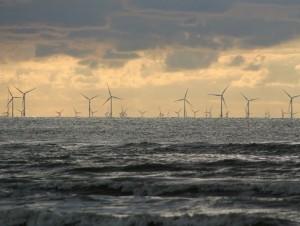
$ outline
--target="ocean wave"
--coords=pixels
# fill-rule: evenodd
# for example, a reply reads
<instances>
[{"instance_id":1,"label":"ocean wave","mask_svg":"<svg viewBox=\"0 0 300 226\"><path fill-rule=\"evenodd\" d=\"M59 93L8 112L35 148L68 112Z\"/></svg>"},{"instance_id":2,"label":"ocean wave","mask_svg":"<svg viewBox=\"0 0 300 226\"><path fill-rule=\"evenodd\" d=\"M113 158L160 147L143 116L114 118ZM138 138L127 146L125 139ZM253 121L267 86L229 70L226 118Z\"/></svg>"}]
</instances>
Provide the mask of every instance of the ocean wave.
<instances>
[{"instance_id":1,"label":"ocean wave","mask_svg":"<svg viewBox=\"0 0 300 226\"><path fill-rule=\"evenodd\" d=\"M0 225L11 226L77 226L137 226L199 226L197 225L206 226L233 226L231 225L241 226L245 225L250 226L264 225L281 226L294 226L298 225L297 223L289 220L272 217L261 214L234 213L209 215L203 214L172 216L164 216L147 214L143 214L127 216L101 215L100 213L76 212L72 213L64 212L60 212L56 210L30 209L28 208L16 208L14 209L5 210L0 211Z\"/></svg>"},{"instance_id":2,"label":"ocean wave","mask_svg":"<svg viewBox=\"0 0 300 226\"><path fill-rule=\"evenodd\" d=\"M207 195L228 196L273 196L275 195L279 197L298 196L300 195L300 181L256 181L224 180L201 180L192 182L184 179L171 180L163 179L159 180L153 178L152 180L140 178L131 178L122 178L101 180L87 183L88 182L83 183L80 181L51 181L37 185L34 185L35 189L38 186L42 189L51 190L62 192L82 194L89 194L122 196L126 195L149 196L181 196L183 197Z\"/></svg>"}]
</instances>

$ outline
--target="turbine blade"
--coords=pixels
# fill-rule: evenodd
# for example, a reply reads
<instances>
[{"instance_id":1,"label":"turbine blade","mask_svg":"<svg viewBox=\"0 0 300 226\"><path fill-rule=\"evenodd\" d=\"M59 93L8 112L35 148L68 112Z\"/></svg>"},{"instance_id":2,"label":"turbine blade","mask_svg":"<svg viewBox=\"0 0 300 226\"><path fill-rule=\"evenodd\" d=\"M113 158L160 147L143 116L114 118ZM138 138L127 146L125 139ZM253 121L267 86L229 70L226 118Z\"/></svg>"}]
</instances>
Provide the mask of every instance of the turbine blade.
<instances>
[{"instance_id":1,"label":"turbine blade","mask_svg":"<svg viewBox=\"0 0 300 226\"><path fill-rule=\"evenodd\" d=\"M285 92L291 99L292 97L288 92L283 89L284 93Z\"/></svg>"},{"instance_id":2,"label":"turbine blade","mask_svg":"<svg viewBox=\"0 0 300 226\"><path fill-rule=\"evenodd\" d=\"M11 98L9 102L8 101L7 106L13 101L13 98Z\"/></svg>"},{"instance_id":3,"label":"turbine blade","mask_svg":"<svg viewBox=\"0 0 300 226\"><path fill-rule=\"evenodd\" d=\"M89 99L92 99L90 100L94 99L100 95L97 95L95 96Z\"/></svg>"},{"instance_id":4,"label":"turbine blade","mask_svg":"<svg viewBox=\"0 0 300 226\"><path fill-rule=\"evenodd\" d=\"M111 96L111 97L116 99L123 100L123 99L115 96Z\"/></svg>"},{"instance_id":5,"label":"turbine blade","mask_svg":"<svg viewBox=\"0 0 300 226\"><path fill-rule=\"evenodd\" d=\"M207 95L216 96L221 96L223 95L217 94L209 94Z\"/></svg>"},{"instance_id":6,"label":"turbine blade","mask_svg":"<svg viewBox=\"0 0 300 226\"><path fill-rule=\"evenodd\" d=\"M187 89L185 94L184 99L186 98L188 91L188 89Z\"/></svg>"},{"instance_id":7,"label":"turbine blade","mask_svg":"<svg viewBox=\"0 0 300 226\"><path fill-rule=\"evenodd\" d=\"M296 96L291 97L294 98L300 97L300 95L296 95Z\"/></svg>"},{"instance_id":8,"label":"turbine blade","mask_svg":"<svg viewBox=\"0 0 300 226\"><path fill-rule=\"evenodd\" d=\"M81 94L82 96L89 100L89 98L83 94Z\"/></svg>"},{"instance_id":9,"label":"turbine blade","mask_svg":"<svg viewBox=\"0 0 300 226\"><path fill-rule=\"evenodd\" d=\"M103 104L103 105L107 103L112 97L109 97Z\"/></svg>"},{"instance_id":10,"label":"turbine blade","mask_svg":"<svg viewBox=\"0 0 300 226\"><path fill-rule=\"evenodd\" d=\"M191 103L186 99L184 100L192 107Z\"/></svg>"},{"instance_id":11,"label":"turbine blade","mask_svg":"<svg viewBox=\"0 0 300 226\"><path fill-rule=\"evenodd\" d=\"M222 96L224 94L230 85L230 83L224 90L222 93Z\"/></svg>"},{"instance_id":12,"label":"turbine blade","mask_svg":"<svg viewBox=\"0 0 300 226\"><path fill-rule=\"evenodd\" d=\"M227 107L224 97L222 95L222 100L226 108L227 108Z\"/></svg>"},{"instance_id":13,"label":"turbine blade","mask_svg":"<svg viewBox=\"0 0 300 226\"><path fill-rule=\"evenodd\" d=\"M30 90L25 92L24 94L26 94L36 89L37 88L34 88Z\"/></svg>"},{"instance_id":14,"label":"turbine blade","mask_svg":"<svg viewBox=\"0 0 300 226\"><path fill-rule=\"evenodd\" d=\"M250 102L253 101L260 99L261 98L254 98L249 100Z\"/></svg>"},{"instance_id":15,"label":"turbine blade","mask_svg":"<svg viewBox=\"0 0 300 226\"><path fill-rule=\"evenodd\" d=\"M111 95L112 97L109 85L107 84L110 97Z\"/></svg>"},{"instance_id":16,"label":"turbine blade","mask_svg":"<svg viewBox=\"0 0 300 226\"><path fill-rule=\"evenodd\" d=\"M248 102L248 98L242 93L241 94Z\"/></svg>"},{"instance_id":17,"label":"turbine blade","mask_svg":"<svg viewBox=\"0 0 300 226\"><path fill-rule=\"evenodd\" d=\"M186 99L178 99L180 100L176 100L173 102L183 101Z\"/></svg>"},{"instance_id":18,"label":"turbine blade","mask_svg":"<svg viewBox=\"0 0 300 226\"><path fill-rule=\"evenodd\" d=\"M19 89L17 87L13 86L13 87L23 94L25 93L23 92Z\"/></svg>"}]
</instances>

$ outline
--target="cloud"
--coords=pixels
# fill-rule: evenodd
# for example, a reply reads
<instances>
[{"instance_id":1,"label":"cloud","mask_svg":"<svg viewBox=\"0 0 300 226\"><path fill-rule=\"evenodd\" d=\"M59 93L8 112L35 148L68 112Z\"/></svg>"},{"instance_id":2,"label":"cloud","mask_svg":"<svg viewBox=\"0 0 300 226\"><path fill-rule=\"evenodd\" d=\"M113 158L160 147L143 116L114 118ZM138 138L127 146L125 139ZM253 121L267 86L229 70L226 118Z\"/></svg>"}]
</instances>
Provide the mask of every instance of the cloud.
<instances>
[{"instance_id":1,"label":"cloud","mask_svg":"<svg viewBox=\"0 0 300 226\"><path fill-rule=\"evenodd\" d=\"M242 55L238 55L236 56L235 56L232 58L230 64L229 62L229 66L234 66L232 67L243 65L245 62L245 60L243 56Z\"/></svg>"},{"instance_id":2,"label":"cloud","mask_svg":"<svg viewBox=\"0 0 300 226\"><path fill-rule=\"evenodd\" d=\"M218 59L218 54L215 52L203 52L188 50L178 50L173 52L166 57L165 62L167 70L186 70L199 69L208 68L212 63L217 61Z\"/></svg>"},{"instance_id":3,"label":"cloud","mask_svg":"<svg viewBox=\"0 0 300 226\"><path fill-rule=\"evenodd\" d=\"M70 47L66 44L65 43L61 43L59 44L48 45L42 44L38 44L36 48L35 55L37 57L48 57L54 55L67 55L75 57L81 57L86 56L90 53L94 51L93 50L85 48L82 48Z\"/></svg>"},{"instance_id":4,"label":"cloud","mask_svg":"<svg viewBox=\"0 0 300 226\"><path fill-rule=\"evenodd\" d=\"M104 59L124 59L122 60L131 59L135 59L139 57L139 55L135 53L124 53L116 52L110 49L106 51L104 55Z\"/></svg>"}]
</instances>

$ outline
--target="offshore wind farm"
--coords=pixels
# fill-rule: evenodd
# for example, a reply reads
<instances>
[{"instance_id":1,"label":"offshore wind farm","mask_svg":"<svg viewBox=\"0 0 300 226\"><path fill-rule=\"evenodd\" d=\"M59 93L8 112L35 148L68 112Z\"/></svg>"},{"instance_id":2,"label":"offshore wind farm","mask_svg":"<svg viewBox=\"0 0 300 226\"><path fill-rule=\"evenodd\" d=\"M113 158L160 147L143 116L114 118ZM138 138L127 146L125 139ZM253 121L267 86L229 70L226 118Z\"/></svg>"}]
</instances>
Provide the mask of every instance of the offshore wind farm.
<instances>
[{"instance_id":1,"label":"offshore wind farm","mask_svg":"<svg viewBox=\"0 0 300 226\"><path fill-rule=\"evenodd\" d=\"M296 226L300 225L300 23L300 0L47 0L0 0L0 226Z\"/></svg>"}]
</instances>

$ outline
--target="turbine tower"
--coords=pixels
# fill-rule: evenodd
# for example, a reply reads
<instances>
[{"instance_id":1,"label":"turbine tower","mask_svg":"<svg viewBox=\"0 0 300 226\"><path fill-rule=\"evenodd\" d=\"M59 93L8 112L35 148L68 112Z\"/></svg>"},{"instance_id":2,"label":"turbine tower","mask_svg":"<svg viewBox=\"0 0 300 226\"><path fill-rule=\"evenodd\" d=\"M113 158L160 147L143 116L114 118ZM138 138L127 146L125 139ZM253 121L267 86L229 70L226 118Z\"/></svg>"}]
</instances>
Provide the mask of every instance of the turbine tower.
<instances>
[{"instance_id":1,"label":"turbine tower","mask_svg":"<svg viewBox=\"0 0 300 226\"><path fill-rule=\"evenodd\" d=\"M89 112L89 117L91 117L92 116L91 103L92 100L99 96L100 95L93 96L95 97L90 98L82 94L81 95L89 101L89 110L88 108Z\"/></svg>"},{"instance_id":2,"label":"turbine tower","mask_svg":"<svg viewBox=\"0 0 300 226\"><path fill-rule=\"evenodd\" d=\"M281 117L282 119L286 117L284 116L287 114L289 114L289 112L285 112L281 107Z\"/></svg>"},{"instance_id":3,"label":"turbine tower","mask_svg":"<svg viewBox=\"0 0 300 226\"><path fill-rule=\"evenodd\" d=\"M188 90L187 88L185 95L183 99L182 99L177 100L174 102L183 101L184 117L185 119L187 117L186 104L187 102L192 108L192 106L188 100L186 99L188 91Z\"/></svg>"},{"instance_id":4,"label":"turbine tower","mask_svg":"<svg viewBox=\"0 0 300 226\"><path fill-rule=\"evenodd\" d=\"M144 117L144 114L148 111L140 111L139 109L139 113L141 114L141 117Z\"/></svg>"},{"instance_id":5,"label":"turbine tower","mask_svg":"<svg viewBox=\"0 0 300 226\"><path fill-rule=\"evenodd\" d=\"M282 90L290 97L289 110L290 114L290 118L292 119L294 115L293 110L293 100L298 97L300 96L300 95L292 96L287 92L288 91Z\"/></svg>"},{"instance_id":6,"label":"turbine tower","mask_svg":"<svg viewBox=\"0 0 300 226\"><path fill-rule=\"evenodd\" d=\"M9 94L11 98L8 102L7 105L8 106L11 102L11 106L12 108L11 109L12 117L14 117L14 99L20 98L22 97L17 97L13 96L9 88L8 89Z\"/></svg>"},{"instance_id":7,"label":"turbine tower","mask_svg":"<svg viewBox=\"0 0 300 226\"><path fill-rule=\"evenodd\" d=\"M109 96L109 97L103 105L109 101L110 101L110 116L112 119L113 115L113 110L112 112L113 106L112 108L113 104L113 101L112 103L113 99L118 99L123 100L121 98L114 96L112 96L109 86L107 85L108 86Z\"/></svg>"},{"instance_id":8,"label":"turbine tower","mask_svg":"<svg viewBox=\"0 0 300 226\"><path fill-rule=\"evenodd\" d=\"M23 114L23 117L26 117L26 95L36 89L37 88L34 88L25 92L22 91L16 87L13 88L16 88L21 94L22 92L23 97L22 98Z\"/></svg>"},{"instance_id":9,"label":"turbine tower","mask_svg":"<svg viewBox=\"0 0 300 226\"><path fill-rule=\"evenodd\" d=\"M245 99L247 101L246 110L246 118L250 118L250 102L260 99L258 98L248 99L242 92L241 94Z\"/></svg>"},{"instance_id":10,"label":"turbine tower","mask_svg":"<svg viewBox=\"0 0 300 226\"><path fill-rule=\"evenodd\" d=\"M220 117L223 118L223 102L225 106L227 109L226 103L224 97L224 95L229 86L229 84L223 91L221 94L208 94L212 96L216 96L220 97L221 107Z\"/></svg>"},{"instance_id":11,"label":"turbine tower","mask_svg":"<svg viewBox=\"0 0 300 226\"><path fill-rule=\"evenodd\" d=\"M98 112L99 111L91 111L91 116L94 117L94 114Z\"/></svg>"}]
</instances>

